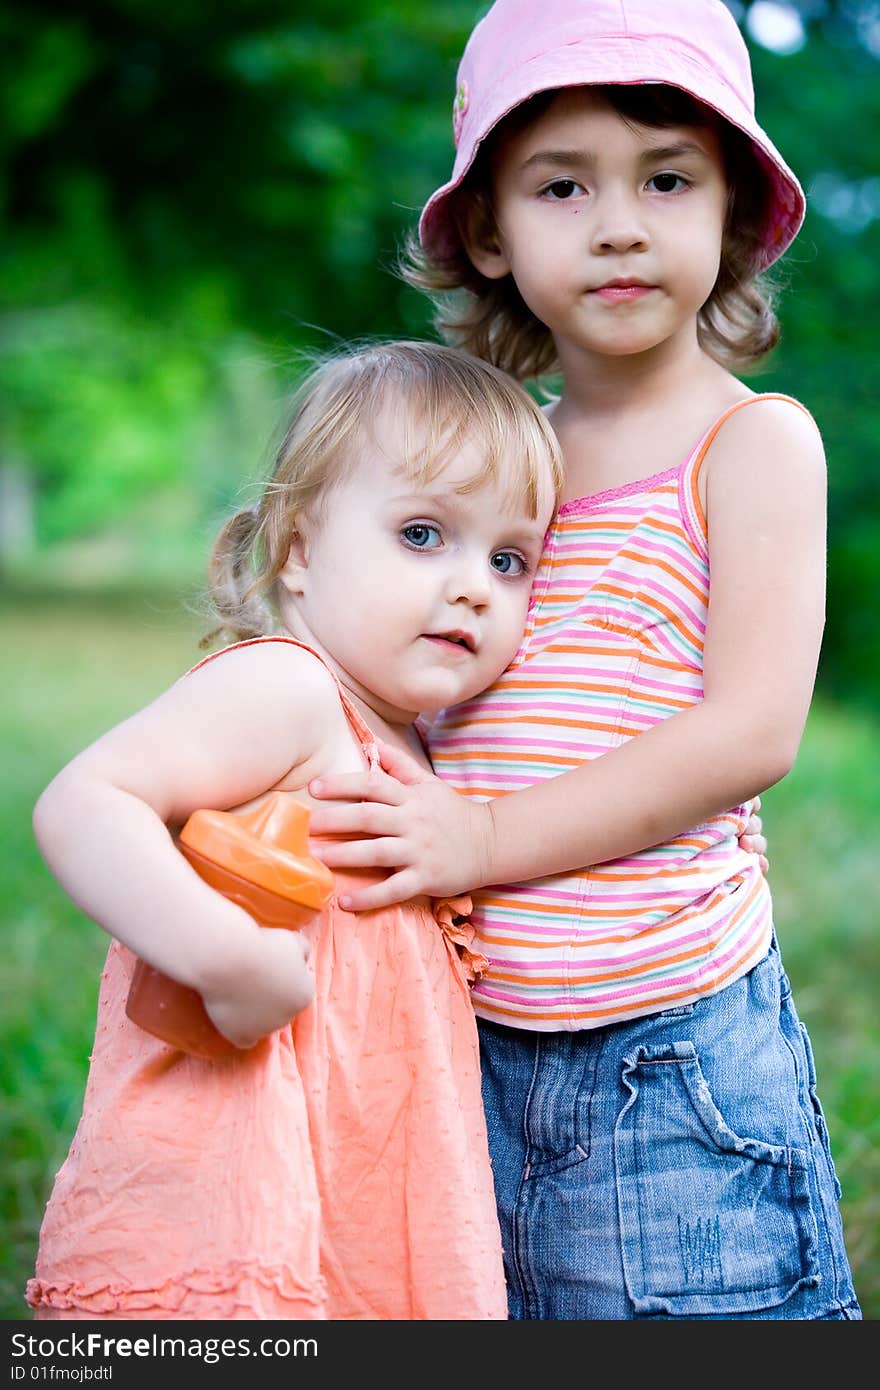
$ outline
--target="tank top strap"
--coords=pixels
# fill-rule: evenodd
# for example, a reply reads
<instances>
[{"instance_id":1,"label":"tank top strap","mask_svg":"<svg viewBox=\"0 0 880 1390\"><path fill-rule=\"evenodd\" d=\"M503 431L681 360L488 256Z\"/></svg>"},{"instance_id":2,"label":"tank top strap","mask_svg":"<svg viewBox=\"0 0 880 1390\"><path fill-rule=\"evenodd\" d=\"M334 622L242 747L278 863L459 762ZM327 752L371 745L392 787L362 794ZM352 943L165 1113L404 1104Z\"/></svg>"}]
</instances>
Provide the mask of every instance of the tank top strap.
<instances>
[{"instance_id":1,"label":"tank top strap","mask_svg":"<svg viewBox=\"0 0 880 1390\"><path fill-rule=\"evenodd\" d=\"M704 556L708 557L708 525L699 492L699 479L701 470L710 446L723 425L733 414L746 407L768 400L781 400L793 405L809 416L810 412L801 402L783 393L768 392L752 395L734 403L723 411L700 438L681 467L681 498L684 515L690 535Z\"/></svg>"},{"instance_id":2,"label":"tank top strap","mask_svg":"<svg viewBox=\"0 0 880 1390\"><path fill-rule=\"evenodd\" d=\"M277 634L244 639L228 645L202 659L187 671L186 675L191 674L230 651L266 643L282 643L300 648L316 658L324 667L333 680L345 715L362 748L371 772L381 765L376 739L361 715L344 691L338 678L324 658L310 646L288 636Z\"/></svg>"}]
</instances>

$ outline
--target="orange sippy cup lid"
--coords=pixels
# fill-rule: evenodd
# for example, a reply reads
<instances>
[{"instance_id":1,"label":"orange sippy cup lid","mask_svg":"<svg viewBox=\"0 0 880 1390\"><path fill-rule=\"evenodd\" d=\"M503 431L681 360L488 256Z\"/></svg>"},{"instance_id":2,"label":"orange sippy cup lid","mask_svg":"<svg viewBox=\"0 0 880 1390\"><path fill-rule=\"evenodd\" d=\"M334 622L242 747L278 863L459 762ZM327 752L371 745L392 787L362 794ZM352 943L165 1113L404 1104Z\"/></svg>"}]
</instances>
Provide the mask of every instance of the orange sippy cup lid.
<instances>
[{"instance_id":1,"label":"orange sippy cup lid","mask_svg":"<svg viewBox=\"0 0 880 1390\"><path fill-rule=\"evenodd\" d=\"M238 812L200 809L192 813L180 832L179 839L182 844L240 877L284 898L318 911L323 908L332 895L334 884L332 872L309 852L308 841L309 810L290 793L274 792L248 811Z\"/></svg>"}]
</instances>

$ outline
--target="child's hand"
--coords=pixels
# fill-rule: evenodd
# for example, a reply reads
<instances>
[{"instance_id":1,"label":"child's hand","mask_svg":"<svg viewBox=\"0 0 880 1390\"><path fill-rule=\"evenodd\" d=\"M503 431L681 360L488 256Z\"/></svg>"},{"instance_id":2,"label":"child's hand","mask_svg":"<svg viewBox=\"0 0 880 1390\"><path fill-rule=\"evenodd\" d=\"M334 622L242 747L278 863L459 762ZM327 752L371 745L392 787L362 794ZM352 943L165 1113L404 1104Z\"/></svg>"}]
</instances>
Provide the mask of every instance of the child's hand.
<instances>
[{"instance_id":1,"label":"child's hand","mask_svg":"<svg viewBox=\"0 0 880 1390\"><path fill-rule=\"evenodd\" d=\"M763 834L763 827L762 820L759 814L761 803L760 797L755 797L753 803L753 813L747 822L739 839L739 846L744 852L758 855L762 873L766 875L769 869L769 863L766 856L767 842L766 838Z\"/></svg>"},{"instance_id":2,"label":"child's hand","mask_svg":"<svg viewBox=\"0 0 880 1390\"><path fill-rule=\"evenodd\" d=\"M389 876L377 884L340 895L340 906L353 911L373 910L423 895L445 897L467 892L486 882L493 828L490 806L464 797L395 748L379 744L382 771L326 776L309 783L309 791L316 799L343 800L350 803L311 809L310 832L313 836L340 836L339 843L313 843L313 852L332 869L368 867L391 870Z\"/></svg>"},{"instance_id":3,"label":"child's hand","mask_svg":"<svg viewBox=\"0 0 880 1390\"><path fill-rule=\"evenodd\" d=\"M393 871L381 883L340 896L340 905L352 911L373 910L423 894L439 897L469 892L491 881L490 869L494 829L490 803L481 803L462 796L397 749L380 743L382 771L325 776L308 784L312 797L349 803L312 809L309 828L313 836L339 835L339 843L314 843L313 852L331 868L385 868ZM739 841L742 850L758 855L762 872L768 872L767 844L759 814L760 798L755 798L753 812Z\"/></svg>"},{"instance_id":4,"label":"child's hand","mask_svg":"<svg viewBox=\"0 0 880 1390\"><path fill-rule=\"evenodd\" d=\"M252 1047L263 1037L285 1026L297 1014L310 1004L314 993L313 977L307 965L309 950L308 938L301 931L256 927L254 937L249 939L245 953L237 956L234 968L225 970L222 976L201 991L206 1010L214 1025L235 1046L244 1049Z\"/></svg>"}]
</instances>

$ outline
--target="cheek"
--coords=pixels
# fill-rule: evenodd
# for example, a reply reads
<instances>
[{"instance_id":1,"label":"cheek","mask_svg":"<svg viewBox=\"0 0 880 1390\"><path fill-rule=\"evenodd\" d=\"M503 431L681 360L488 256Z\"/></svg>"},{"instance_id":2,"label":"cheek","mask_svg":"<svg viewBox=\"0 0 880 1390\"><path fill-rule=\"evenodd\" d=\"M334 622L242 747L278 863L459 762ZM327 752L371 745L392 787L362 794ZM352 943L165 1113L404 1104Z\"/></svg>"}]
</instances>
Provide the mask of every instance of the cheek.
<instances>
[{"instance_id":1,"label":"cheek","mask_svg":"<svg viewBox=\"0 0 880 1390\"><path fill-rule=\"evenodd\" d=\"M725 224L723 207L712 211L707 211L700 228L700 243L703 249L704 259L719 266L723 248Z\"/></svg>"},{"instance_id":2,"label":"cheek","mask_svg":"<svg viewBox=\"0 0 880 1390\"><path fill-rule=\"evenodd\" d=\"M510 661L519 648L527 619L529 597L527 592L506 595L504 602L496 606L495 623L493 629L493 649L504 666Z\"/></svg>"},{"instance_id":3,"label":"cheek","mask_svg":"<svg viewBox=\"0 0 880 1390\"><path fill-rule=\"evenodd\" d=\"M513 240L510 253L512 266L516 272L539 283L554 279L559 267L560 256L566 255L573 242L579 241L581 223L569 215L556 217L549 225L547 219L536 220L534 226L524 223Z\"/></svg>"}]
</instances>

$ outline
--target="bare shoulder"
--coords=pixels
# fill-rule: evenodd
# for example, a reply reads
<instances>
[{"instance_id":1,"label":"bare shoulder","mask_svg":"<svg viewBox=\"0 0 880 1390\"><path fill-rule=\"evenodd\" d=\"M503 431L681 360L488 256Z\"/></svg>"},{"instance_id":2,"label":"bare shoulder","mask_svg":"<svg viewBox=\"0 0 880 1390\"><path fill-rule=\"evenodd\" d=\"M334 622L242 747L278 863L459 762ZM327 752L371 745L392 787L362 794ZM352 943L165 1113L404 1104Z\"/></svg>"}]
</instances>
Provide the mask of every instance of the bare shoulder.
<instances>
[{"instance_id":1,"label":"bare shoulder","mask_svg":"<svg viewBox=\"0 0 880 1390\"><path fill-rule=\"evenodd\" d=\"M152 806L166 823L180 824L195 806L238 806L326 754L338 738L341 709L332 675L316 656L290 642L253 642L216 653L183 676L148 705L106 732L71 763L90 776L126 789Z\"/></svg>"},{"instance_id":2,"label":"bare shoulder","mask_svg":"<svg viewBox=\"0 0 880 1390\"><path fill-rule=\"evenodd\" d=\"M753 478L766 469L772 477L790 482L797 479L823 481L825 474L825 456L821 435L815 421L806 408L791 398L758 395L749 397L745 406L736 410L724 421L709 449L706 461L708 486L731 471L739 477Z\"/></svg>"},{"instance_id":3,"label":"bare shoulder","mask_svg":"<svg viewBox=\"0 0 880 1390\"><path fill-rule=\"evenodd\" d=\"M221 683L228 687L240 686L260 698L261 691L270 699L279 693L296 692L301 699L312 694L324 701L335 692L335 681L325 663L308 648L287 639L267 638L244 642L219 650L197 665L182 680L197 680L202 684Z\"/></svg>"},{"instance_id":4,"label":"bare shoulder","mask_svg":"<svg viewBox=\"0 0 880 1390\"><path fill-rule=\"evenodd\" d=\"M320 737L324 725L334 723L338 718L339 702L335 680L322 660L306 648L287 640L254 640L223 649L214 654L179 680L175 689L185 699L197 701L203 709L209 709L215 699L221 704L226 719L245 719L251 727L270 729L290 723L293 715L302 728L304 720L313 737Z\"/></svg>"},{"instance_id":5,"label":"bare shoulder","mask_svg":"<svg viewBox=\"0 0 880 1390\"><path fill-rule=\"evenodd\" d=\"M708 463L730 463L736 459L740 465L749 459L760 459L772 464L774 460L810 471L818 467L824 469L824 451L818 427L806 407L791 399L778 396L748 396L747 403L727 417L709 448Z\"/></svg>"}]
</instances>

